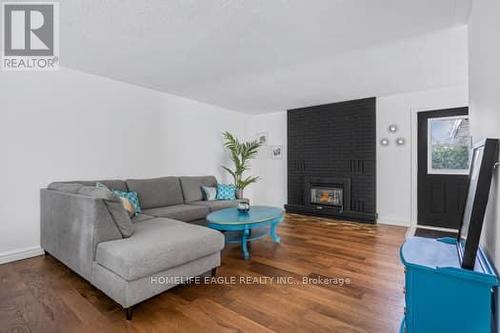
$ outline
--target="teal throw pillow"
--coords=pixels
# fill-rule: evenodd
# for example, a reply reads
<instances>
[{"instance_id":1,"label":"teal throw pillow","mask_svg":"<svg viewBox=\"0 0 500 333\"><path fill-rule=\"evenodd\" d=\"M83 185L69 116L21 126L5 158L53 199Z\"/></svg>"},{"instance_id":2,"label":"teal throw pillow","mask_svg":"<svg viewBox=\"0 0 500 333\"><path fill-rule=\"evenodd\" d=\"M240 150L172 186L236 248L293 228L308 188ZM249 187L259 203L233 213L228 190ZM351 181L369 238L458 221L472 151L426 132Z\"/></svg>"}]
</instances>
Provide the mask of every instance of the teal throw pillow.
<instances>
[{"instance_id":1,"label":"teal throw pillow","mask_svg":"<svg viewBox=\"0 0 500 333\"><path fill-rule=\"evenodd\" d=\"M236 199L235 194L235 190L236 192L235 186L231 184L218 184L217 187L217 197L216 195L217 200L234 200Z\"/></svg>"},{"instance_id":2,"label":"teal throw pillow","mask_svg":"<svg viewBox=\"0 0 500 333\"><path fill-rule=\"evenodd\" d=\"M98 188L103 188L110 192L115 196L121 199L123 206L128 213L131 218L141 212L141 209L137 192L130 192L115 190L111 190L105 185L97 181L96 186Z\"/></svg>"},{"instance_id":3,"label":"teal throw pillow","mask_svg":"<svg viewBox=\"0 0 500 333\"><path fill-rule=\"evenodd\" d=\"M141 209L137 192L128 192L116 190L112 190L113 193L118 196L118 197L127 199L133 206L134 208L135 214L141 213Z\"/></svg>"}]
</instances>

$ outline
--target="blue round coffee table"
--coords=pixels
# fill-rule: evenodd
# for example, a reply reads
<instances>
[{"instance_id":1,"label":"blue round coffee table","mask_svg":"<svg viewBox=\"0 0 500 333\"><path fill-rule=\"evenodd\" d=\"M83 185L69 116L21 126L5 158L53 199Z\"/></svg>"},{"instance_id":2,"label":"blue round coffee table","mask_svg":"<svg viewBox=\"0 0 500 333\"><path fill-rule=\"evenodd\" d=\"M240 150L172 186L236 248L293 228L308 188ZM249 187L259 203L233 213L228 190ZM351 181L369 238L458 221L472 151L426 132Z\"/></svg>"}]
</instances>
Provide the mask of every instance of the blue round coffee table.
<instances>
[{"instance_id":1,"label":"blue round coffee table","mask_svg":"<svg viewBox=\"0 0 500 333\"><path fill-rule=\"evenodd\" d=\"M225 232L226 236L226 243L241 243L242 254L244 259L249 259L250 255L248 249L247 242L263 238L269 234L275 243L279 243L280 239L276 232L276 227L283 219L284 213L282 209L274 207L264 206L252 206L248 212L241 212L236 208L227 208L211 213L207 216L208 226L214 229Z\"/></svg>"}]
</instances>

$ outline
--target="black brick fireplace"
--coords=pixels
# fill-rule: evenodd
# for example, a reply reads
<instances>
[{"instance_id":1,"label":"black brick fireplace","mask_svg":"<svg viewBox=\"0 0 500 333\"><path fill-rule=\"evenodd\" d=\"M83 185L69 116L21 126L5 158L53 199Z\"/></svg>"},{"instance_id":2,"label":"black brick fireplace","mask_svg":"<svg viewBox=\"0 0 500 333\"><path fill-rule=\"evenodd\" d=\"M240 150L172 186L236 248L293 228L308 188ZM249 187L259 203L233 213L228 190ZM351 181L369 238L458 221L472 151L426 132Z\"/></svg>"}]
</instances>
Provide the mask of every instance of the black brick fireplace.
<instances>
[{"instance_id":1,"label":"black brick fireplace","mask_svg":"<svg viewBox=\"0 0 500 333\"><path fill-rule=\"evenodd\" d=\"M375 98L363 99L289 110L287 114L288 148L288 203L284 206L288 212L321 216L372 223L376 222L376 133Z\"/></svg>"}]
</instances>

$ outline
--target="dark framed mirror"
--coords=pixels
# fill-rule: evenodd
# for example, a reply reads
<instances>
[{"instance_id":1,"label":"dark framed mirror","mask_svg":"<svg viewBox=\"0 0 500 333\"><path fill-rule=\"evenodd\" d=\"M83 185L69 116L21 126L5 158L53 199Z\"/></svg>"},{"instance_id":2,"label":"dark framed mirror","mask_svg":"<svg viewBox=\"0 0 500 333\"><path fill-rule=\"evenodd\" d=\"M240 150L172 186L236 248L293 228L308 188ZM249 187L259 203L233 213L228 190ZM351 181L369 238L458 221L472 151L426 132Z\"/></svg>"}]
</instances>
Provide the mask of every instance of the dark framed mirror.
<instances>
[{"instance_id":1,"label":"dark framed mirror","mask_svg":"<svg viewBox=\"0 0 500 333\"><path fill-rule=\"evenodd\" d=\"M474 269L477 252L479 246L482 228L490 191L492 177L494 169L498 159L499 140L489 138L477 143L473 146L468 183L468 187L466 200L462 216L462 220L457 241L457 246L461 267L465 269Z\"/></svg>"}]
</instances>

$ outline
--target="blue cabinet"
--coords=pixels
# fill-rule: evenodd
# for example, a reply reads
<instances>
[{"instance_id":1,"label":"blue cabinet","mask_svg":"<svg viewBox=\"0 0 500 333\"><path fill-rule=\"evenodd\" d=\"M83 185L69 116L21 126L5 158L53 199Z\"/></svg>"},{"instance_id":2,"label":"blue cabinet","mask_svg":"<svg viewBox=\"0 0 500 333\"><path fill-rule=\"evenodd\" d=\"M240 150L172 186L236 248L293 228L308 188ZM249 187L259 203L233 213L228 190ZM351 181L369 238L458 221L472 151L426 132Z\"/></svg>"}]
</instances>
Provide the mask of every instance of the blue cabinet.
<instances>
[{"instance_id":1,"label":"blue cabinet","mask_svg":"<svg viewBox=\"0 0 500 333\"><path fill-rule=\"evenodd\" d=\"M452 332L457 333L492 333L492 289L498 285L497 275L482 250L478 250L478 256L474 270L464 270L460 266L455 239L448 238L438 239L431 239L415 237L406 240L400 251L401 260L405 268L405 315L401 327L401 332L414 333Z\"/></svg>"}]
</instances>

